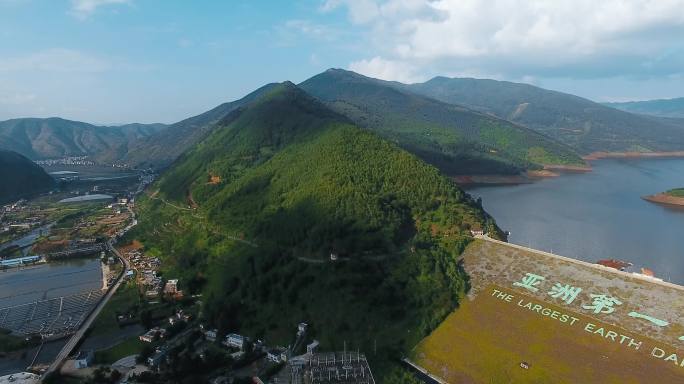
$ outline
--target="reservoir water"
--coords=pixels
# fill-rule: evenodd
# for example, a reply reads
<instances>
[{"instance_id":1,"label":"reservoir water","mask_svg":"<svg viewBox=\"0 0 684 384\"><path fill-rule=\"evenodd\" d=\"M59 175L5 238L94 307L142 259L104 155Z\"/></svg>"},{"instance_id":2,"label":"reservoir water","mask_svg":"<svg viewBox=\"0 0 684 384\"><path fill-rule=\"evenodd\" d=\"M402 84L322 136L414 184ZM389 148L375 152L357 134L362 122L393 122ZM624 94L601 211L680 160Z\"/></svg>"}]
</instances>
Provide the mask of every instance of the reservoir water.
<instances>
[{"instance_id":1,"label":"reservoir water","mask_svg":"<svg viewBox=\"0 0 684 384\"><path fill-rule=\"evenodd\" d=\"M684 208L662 206L642 200L641 196L654 194L678 187L684 187L684 159L635 159L615 160L611 159L592 162L593 171L589 173L565 174L561 177L545 179L535 183L510 186L490 186L467 189L471 195L482 198L484 208L495 218L502 229L511 232L510 242L594 263L599 259L614 258L634 263L633 271L639 271L640 266L652 269L658 277L684 285Z\"/></svg>"}]
</instances>

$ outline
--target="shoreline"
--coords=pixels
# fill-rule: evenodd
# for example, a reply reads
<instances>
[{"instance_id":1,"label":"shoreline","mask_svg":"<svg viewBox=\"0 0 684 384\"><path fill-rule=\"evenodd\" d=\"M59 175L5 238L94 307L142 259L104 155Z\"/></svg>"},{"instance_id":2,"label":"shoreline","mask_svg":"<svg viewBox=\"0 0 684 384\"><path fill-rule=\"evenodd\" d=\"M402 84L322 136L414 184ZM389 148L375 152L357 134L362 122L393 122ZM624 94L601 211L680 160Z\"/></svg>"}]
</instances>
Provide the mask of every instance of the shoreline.
<instances>
[{"instance_id":1,"label":"shoreline","mask_svg":"<svg viewBox=\"0 0 684 384\"><path fill-rule=\"evenodd\" d=\"M642 197L643 200L653 203L682 208L684 208L684 197L677 197L668 195L665 193L661 193L653 195L643 196Z\"/></svg>"},{"instance_id":2,"label":"shoreline","mask_svg":"<svg viewBox=\"0 0 684 384\"><path fill-rule=\"evenodd\" d=\"M673 151L669 152L594 152L589 154L582 157L585 160L589 161L593 160L610 159L639 158L679 158L684 157L684 151Z\"/></svg>"},{"instance_id":3,"label":"shoreline","mask_svg":"<svg viewBox=\"0 0 684 384\"><path fill-rule=\"evenodd\" d=\"M592 171L592 167L578 166L546 165L542 170L531 170L515 175L504 175L500 174L482 175L463 175L453 176L450 178L460 185L475 185L479 184L492 185L507 185L530 184L538 181L544 179L559 177L566 173L588 173Z\"/></svg>"},{"instance_id":4,"label":"shoreline","mask_svg":"<svg viewBox=\"0 0 684 384\"><path fill-rule=\"evenodd\" d=\"M494 174L488 175L458 175L450 178L460 185L506 185L529 184L547 178L559 177L567 173L588 173L593 172L593 167L589 163L585 166L561 165L544 165L542 170L528 170L523 173L515 175ZM677 151L673 152L594 152L581 158L586 161L599 161L605 159L649 159L672 158L684 158L684 151ZM651 202L680 206L684 206L684 203L671 203L656 201ZM647 197L652 197L647 195L644 199L650 201Z\"/></svg>"}]
</instances>

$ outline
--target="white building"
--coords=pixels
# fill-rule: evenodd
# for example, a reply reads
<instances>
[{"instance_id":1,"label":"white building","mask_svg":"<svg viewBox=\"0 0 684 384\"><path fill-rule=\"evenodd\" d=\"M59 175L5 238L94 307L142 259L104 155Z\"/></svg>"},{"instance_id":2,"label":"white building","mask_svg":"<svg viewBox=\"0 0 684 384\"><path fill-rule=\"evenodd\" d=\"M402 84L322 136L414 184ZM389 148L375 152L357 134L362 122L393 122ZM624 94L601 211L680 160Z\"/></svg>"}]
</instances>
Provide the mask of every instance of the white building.
<instances>
[{"instance_id":1,"label":"white building","mask_svg":"<svg viewBox=\"0 0 684 384\"><path fill-rule=\"evenodd\" d=\"M90 351L80 351L76 357L74 359L74 367L77 369L81 369L86 368L92 363L94 356L94 355L93 351L88 350Z\"/></svg>"},{"instance_id":2,"label":"white building","mask_svg":"<svg viewBox=\"0 0 684 384\"><path fill-rule=\"evenodd\" d=\"M204 333L205 336L207 340L213 342L216 340L217 336L217 329L212 329L210 330L206 330Z\"/></svg>"},{"instance_id":3,"label":"white building","mask_svg":"<svg viewBox=\"0 0 684 384\"><path fill-rule=\"evenodd\" d=\"M242 336L238 334L228 334L225 338L224 344L230 347L234 347L236 348L243 349L246 342L250 340L246 337Z\"/></svg>"}]
</instances>

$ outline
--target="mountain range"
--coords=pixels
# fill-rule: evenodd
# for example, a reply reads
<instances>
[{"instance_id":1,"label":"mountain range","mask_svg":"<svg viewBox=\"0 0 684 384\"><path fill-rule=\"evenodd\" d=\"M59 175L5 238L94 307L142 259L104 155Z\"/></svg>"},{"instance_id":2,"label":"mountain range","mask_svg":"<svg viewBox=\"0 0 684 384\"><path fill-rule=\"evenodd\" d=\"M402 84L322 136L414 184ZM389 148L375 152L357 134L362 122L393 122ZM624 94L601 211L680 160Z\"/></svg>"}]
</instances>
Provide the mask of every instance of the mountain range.
<instances>
[{"instance_id":1,"label":"mountain range","mask_svg":"<svg viewBox=\"0 0 684 384\"><path fill-rule=\"evenodd\" d=\"M649 115L668 118L684 118L684 97L680 98L640 101L620 102L608 103L604 103L604 105L631 113Z\"/></svg>"},{"instance_id":2,"label":"mountain range","mask_svg":"<svg viewBox=\"0 0 684 384\"><path fill-rule=\"evenodd\" d=\"M23 118L8 120L0 122L0 149L13 150L33 160L38 160L71 156L89 156L98 161L109 162L119 160L127 153L133 144L148 136L165 128L164 124L131 124L110 127L98 126L86 123L58 118Z\"/></svg>"},{"instance_id":3,"label":"mountain range","mask_svg":"<svg viewBox=\"0 0 684 384\"><path fill-rule=\"evenodd\" d=\"M474 173L517 173L526 169L539 169L545 165L583 165L583 161L571 148L556 142L530 129L503 119L406 91L396 84L370 78L346 70L332 69L303 82L300 87L361 127L368 129L412 152L439 168L448 175Z\"/></svg>"},{"instance_id":4,"label":"mountain range","mask_svg":"<svg viewBox=\"0 0 684 384\"><path fill-rule=\"evenodd\" d=\"M597 152L663 152L684 150L684 119L633 114L575 96L523 84L490 80L437 77L424 83L408 84L378 80L340 69L331 69L302 82L299 87L357 126L371 131L413 153L448 175L471 174L514 174L547 166L585 166L581 156ZM56 118L40 119L16 119L0 122L0 148L14 150L33 160L58 157L87 155L100 162L122 161L134 166L150 166L160 169L167 167L209 135L221 120L272 89L276 84L268 84L238 100L222 104L206 112L170 125L156 124L132 124L114 127L107 127Z\"/></svg>"},{"instance_id":5,"label":"mountain range","mask_svg":"<svg viewBox=\"0 0 684 384\"><path fill-rule=\"evenodd\" d=\"M55 185L54 179L46 173L43 169L27 158L13 151L0 150L0 181L0 204L49 190Z\"/></svg>"},{"instance_id":6,"label":"mountain range","mask_svg":"<svg viewBox=\"0 0 684 384\"><path fill-rule=\"evenodd\" d=\"M509 120L527 127L574 148L584 155L594 152L650 152L679 151L684 149L684 121L671 120L633 114L613 108L576 96L540 88L531 85L501 81L464 78L436 77L424 83L405 85L395 83L398 88L405 89L452 104L460 105Z\"/></svg>"}]
</instances>

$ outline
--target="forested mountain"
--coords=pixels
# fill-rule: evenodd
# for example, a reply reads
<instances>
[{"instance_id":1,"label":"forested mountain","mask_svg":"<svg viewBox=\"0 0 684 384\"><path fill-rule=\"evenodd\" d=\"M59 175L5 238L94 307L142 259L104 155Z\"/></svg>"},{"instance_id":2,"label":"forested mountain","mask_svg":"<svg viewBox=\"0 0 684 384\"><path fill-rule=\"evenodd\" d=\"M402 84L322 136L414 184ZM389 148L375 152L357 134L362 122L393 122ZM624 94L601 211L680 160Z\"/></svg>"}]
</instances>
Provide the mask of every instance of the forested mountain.
<instances>
[{"instance_id":1,"label":"forested mountain","mask_svg":"<svg viewBox=\"0 0 684 384\"><path fill-rule=\"evenodd\" d=\"M71 156L82 156L87 155L98 161L115 161L122 157L133 143L156 132L163 130L165 126L161 124L133 124L111 127L96 126L91 124L57 118L20 118L0 122L0 149L13 150L33 160Z\"/></svg>"},{"instance_id":2,"label":"forested mountain","mask_svg":"<svg viewBox=\"0 0 684 384\"><path fill-rule=\"evenodd\" d=\"M54 179L47 174L43 169L27 158L15 152L10 151L0 150L0 204L13 200L22 198L48 190L54 186Z\"/></svg>"},{"instance_id":3,"label":"forested mountain","mask_svg":"<svg viewBox=\"0 0 684 384\"><path fill-rule=\"evenodd\" d=\"M627 151L684 151L684 125L676 121L667 121L629 113L612 108L575 96L559 92L542 89L531 85L501 81L464 78L437 77L424 83L406 85L394 84L399 88L408 90L446 102L464 106L507 119L523 125L573 147L584 154L600 151L622 152Z\"/></svg>"},{"instance_id":4,"label":"forested mountain","mask_svg":"<svg viewBox=\"0 0 684 384\"><path fill-rule=\"evenodd\" d=\"M633 113L672 118L684 118L684 96L683 98L663 99L643 101L620 102L610 103L604 103L604 105L614 108Z\"/></svg>"},{"instance_id":5,"label":"forested mountain","mask_svg":"<svg viewBox=\"0 0 684 384\"><path fill-rule=\"evenodd\" d=\"M213 128L215 123L237 108L253 100L260 95L268 91L275 84L267 84L239 100L222 104L206 112L170 125L165 130L138 142L125 157L126 162L136 165L149 165L157 167L164 167L172 162L185 151L204 138Z\"/></svg>"},{"instance_id":6,"label":"forested mountain","mask_svg":"<svg viewBox=\"0 0 684 384\"><path fill-rule=\"evenodd\" d=\"M377 342L372 364L377 378L387 377L402 356L454 309L469 283L456 258L468 241L468 229L488 227L493 237L502 235L480 206L435 168L371 132L357 127L290 83L282 83L221 119L209 135L175 162L153 187L150 196L139 200L141 222L135 230L150 254L162 255L171 275L181 277L190 293L203 292L203 309L207 320L222 332L238 331L282 345L292 343L295 325L304 320L310 324L310 335L321 341L323 350L340 350L346 340L347 346L371 352ZM338 255L338 261L331 261L330 254Z\"/></svg>"},{"instance_id":7,"label":"forested mountain","mask_svg":"<svg viewBox=\"0 0 684 384\"><path fill-rule=\"evenodd\" d=\"M310 94L326 103L330 108L347 117L357 125L375 132L399 145L439 168L448 175L484 173L517 173L525 169L537 169L544 165L583 165L583 162L573 150L531 130L490 115L486 115L466 108L452 105L400 89L402 85L370 78L346 70L332 69L303 82L300 87Z\"/></svg>"}]
</instances>

